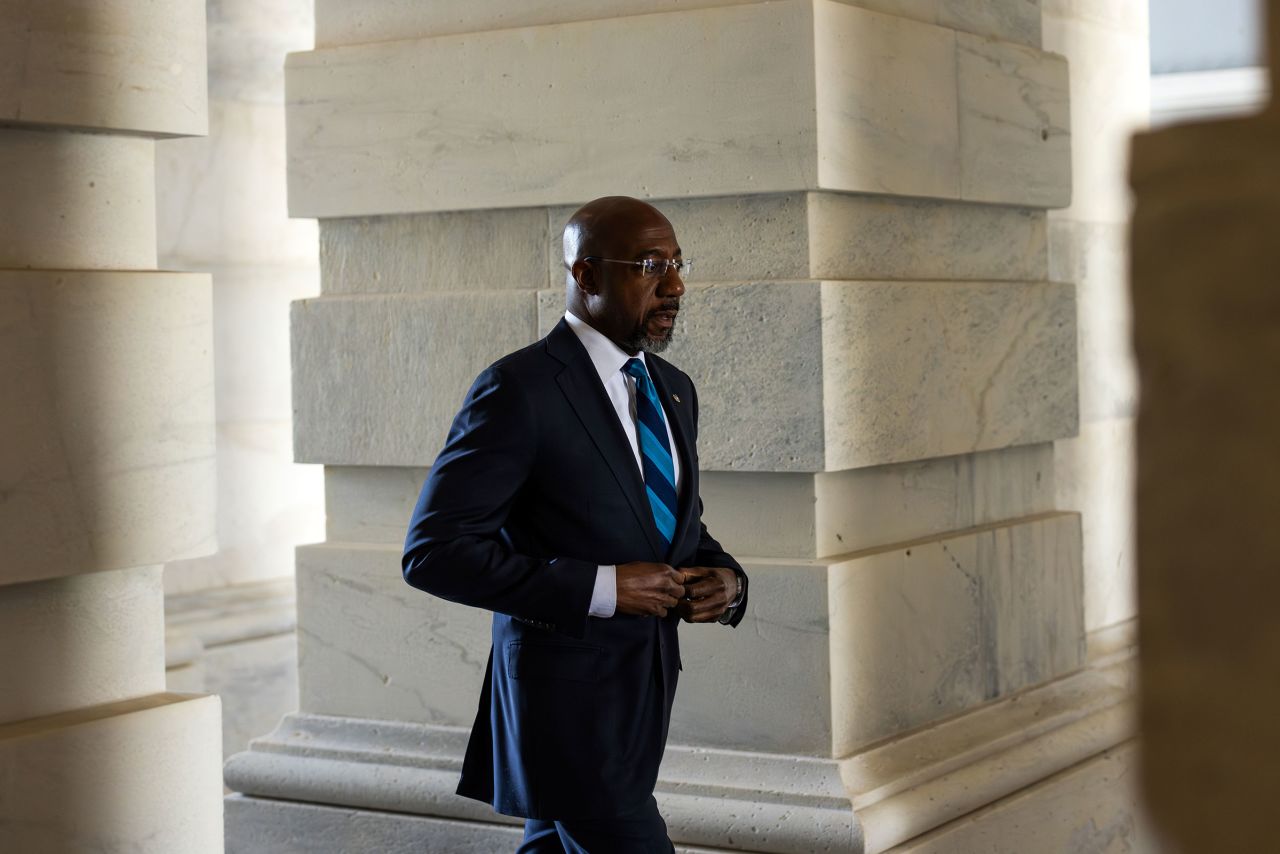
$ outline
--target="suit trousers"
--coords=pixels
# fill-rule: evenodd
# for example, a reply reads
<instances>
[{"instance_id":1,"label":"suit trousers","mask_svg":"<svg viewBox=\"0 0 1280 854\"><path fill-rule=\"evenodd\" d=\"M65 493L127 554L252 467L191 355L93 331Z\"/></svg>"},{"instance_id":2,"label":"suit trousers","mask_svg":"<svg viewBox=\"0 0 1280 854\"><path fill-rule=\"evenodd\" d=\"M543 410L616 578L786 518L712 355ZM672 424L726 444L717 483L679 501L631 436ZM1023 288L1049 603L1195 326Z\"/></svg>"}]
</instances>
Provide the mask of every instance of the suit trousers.
<instances>
[{"instance_id":1,"label":"suit trousers","mask_svg":"<svg viewBox=\"0 0 1280 854\"><path fill-rule=\"evenodd\" d=\"M674 847L667 834L667 828L657 808L656 800L651 797L646 805L637 811L618 818L558 821L526 819L524 839L516 854L672 854Z\"/></svg>"}]
</instances>

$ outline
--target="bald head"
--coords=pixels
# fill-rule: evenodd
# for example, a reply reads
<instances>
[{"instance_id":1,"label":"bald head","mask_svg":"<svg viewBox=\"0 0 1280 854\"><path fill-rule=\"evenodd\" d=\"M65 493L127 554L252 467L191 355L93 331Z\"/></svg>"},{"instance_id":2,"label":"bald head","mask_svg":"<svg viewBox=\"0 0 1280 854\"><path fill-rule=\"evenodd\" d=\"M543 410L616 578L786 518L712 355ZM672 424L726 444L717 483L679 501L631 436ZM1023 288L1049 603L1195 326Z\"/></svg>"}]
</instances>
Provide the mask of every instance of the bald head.
<instances>
[{"instance_id":1,"label":"bald head","mask_svg":"<svg viewBox=\"0 0 1280 854\"><path fill-rule=\"evenodd\" d=\"M618 240L656 223L671 230L671 225L664 215L651 205L637 199L625 196L607 196L588 202L573 214L564 228L563 237L564 263L572 279L572 269L575 263L587 257L616 257Z\"/></svg>"},{"instance_id":2,"label":"bald head","mask_svg":"<svg viewBox=\"0 0 1280 854\"><path fill-rule=\"evenodd\" d=\"M648 259L663 261L680 260L683 256L670 221L652 205L630 197L612 196L595 199L574 212L563 232L563 258L566 269L566 308L630 353L661 350L669 341L684 286L678 272L670 268L660 274L642 272L640 264Z\"/></svg>"}]
</instances>

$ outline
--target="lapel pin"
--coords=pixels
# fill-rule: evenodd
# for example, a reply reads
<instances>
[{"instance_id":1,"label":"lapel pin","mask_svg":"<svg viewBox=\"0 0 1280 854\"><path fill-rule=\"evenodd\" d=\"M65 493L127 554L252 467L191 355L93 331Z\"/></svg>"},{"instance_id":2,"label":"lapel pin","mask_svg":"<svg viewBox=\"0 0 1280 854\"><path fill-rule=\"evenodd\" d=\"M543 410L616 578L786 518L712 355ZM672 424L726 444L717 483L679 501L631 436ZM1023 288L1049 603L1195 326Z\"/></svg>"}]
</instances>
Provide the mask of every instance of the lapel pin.
<instances>
[{"instance_id":1,"label":"lapel pin","mask_svg":"<svg viewBox=\"0 0 1280 854\"><path fill-rule=\"evenodd\" d=\"M677 403L680 403L681 401L678 395L673 393L672 396L673 400Z\"/></svg>"}]
</instances>

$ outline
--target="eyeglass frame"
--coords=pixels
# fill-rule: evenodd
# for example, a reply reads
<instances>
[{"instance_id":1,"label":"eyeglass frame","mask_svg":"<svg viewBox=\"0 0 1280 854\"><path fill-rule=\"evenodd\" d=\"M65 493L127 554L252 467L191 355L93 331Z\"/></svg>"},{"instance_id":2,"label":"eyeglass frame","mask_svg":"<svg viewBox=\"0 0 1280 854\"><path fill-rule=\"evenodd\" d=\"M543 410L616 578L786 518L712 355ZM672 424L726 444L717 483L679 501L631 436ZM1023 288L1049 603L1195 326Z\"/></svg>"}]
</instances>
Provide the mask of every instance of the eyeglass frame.
<instances>
[{"instance_id":1,"label":"eyeglass frame","mask_svg":"<svg viewBox=\"0 0 1280 854\"><path fill-rule=\"evenodd\" d=\"M636 260L611 259L598 256L585 256L580 260L587 261L600 261L641 267L641 275L648 277L663 278L673 270L683 279L685 273L692 269L693 259L669 259L647 258ZM655 268L652 273L645 272L644 268L653 264ZM661 273L657 271L658 263L663 265Z\"/></svg>"}]
</instances>

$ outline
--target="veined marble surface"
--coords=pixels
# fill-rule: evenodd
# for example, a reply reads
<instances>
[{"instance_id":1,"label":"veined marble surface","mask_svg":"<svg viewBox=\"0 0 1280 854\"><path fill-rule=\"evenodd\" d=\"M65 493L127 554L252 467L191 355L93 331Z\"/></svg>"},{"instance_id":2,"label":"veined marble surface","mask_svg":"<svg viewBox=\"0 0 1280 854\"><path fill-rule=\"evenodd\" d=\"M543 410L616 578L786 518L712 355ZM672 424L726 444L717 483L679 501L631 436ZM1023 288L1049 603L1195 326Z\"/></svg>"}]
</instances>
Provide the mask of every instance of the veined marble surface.
<instances>
[{"instance_id":1,"label":"veined marble surface","mask_svg":"<svg viewBox=\"0 0 1280 854\"><path fill-rule=\"evenodd\" d=\"M1079 526L1075 514L1048 514L825 560L770 559L738 554L751 576L753 596L745 621L735 630L720 626L681 626L684 675L671 721L672 740L695 744L811 755L844 755L858 747L1061 675L1083 662ZM488 613L446 602L405 585L399 570L400 544L333 543L302 548L299 553L301 708L307 712L469 727L473 720L490 641Z\"/></svg>"},{"instance_id":2,"label":"veined marble surface","mask_svg":"<svg viewBox=\"0 0 1280 854\"><path fill-rule=\"evenodd\" d=\"M1062 675L1084 663L1085 647L1082 602L1079 516L1068 513L1054 513L851 556L832 568L831 587L833 742L834 755L846 755L860 747Z\"/></svg>"},{"instance_id":3,"label":"veined marble surface","mask_svg":"<svg viewBox=\"0 0 1280 854\"><path fill-rule=\"evenodd\" d=\"M899 282L800 282L689 285L668 358L695 378L700 399L700 463L707 470L770 471L838 470L1044 442L1076 433L1074 300L1071 286L1046 283ZM490 362L548 332L564 313L562 291L538 292L536 329L532 291L324 297L294 304L295 453L297 461L347 465L425 466L432 462L471 381Z\"/></svg>"},{"instance_id":4,"label":"veined marble surface","mask_svg":"<svg viewBox=\"0 0 1280 854\"><path fill-rule=\"evenodd\" d=\"M294 427L294 459L298 462L373 465L429 465L443 445L448 427L476 376L496 359L535 340L536 300L533 290L478 294L459 292L419 295L322 297L294 302L292 320Z\"/></svg>"},{"instance_id":5,"label":"veined marble surface","mask_svg":"<svg viewBox=\"0 0 1280 854\"><path fill-rule=\"evenodd\" d=\"M566 204L623 189L643 197L672 198L827 189L975 200L1038 207L1066 205L1070 192L1064 97L1066 69L1061 59L1033 48L825 0L783 0L323 49L291 55L287 71L290 154L290 210L294 216L331 217ZM681 121L648 126L627 119L648 109L652 92L679 92ZM995 81L969 61L956 61L960 49L1000 63L1005 76ZM569 56L609 56L589 76ZM990 168L1001 157L1018 166L1013 174ZM635 66L648 69L641 79L630 73Z\"/></svg>"},{"instance_id":6,"label":"veined marble surface","mask_svg":"<svg viewBox=\"0 0 1280 854\"><path fill-rule=\"evenodd\" d=\"M0 398L5 401L6 455L0 458L0 490L10 495L0 519L0 547L23 558L9 563L2 574L6 583L151 564L208 553L214 546L214 443L209 281L206 275L133 271L0 271Z\"/></svg>"},{"instance_id":7,"label":"veined marble surface","mask_svg":"<svg viewBox=\"0 0 1280 854\"><path fill-rule=\"evenodd\" d=\"M374 7L337 0L317 0L316 42L321 47L396 39L415 38L568 22L741 4L752 0L516 0L440 0L425 4L407 0L387 0ZM1040 40L1040 0L840 0L851 5L965 31L1038 45Z\"/></svg>"}]
</instances>

